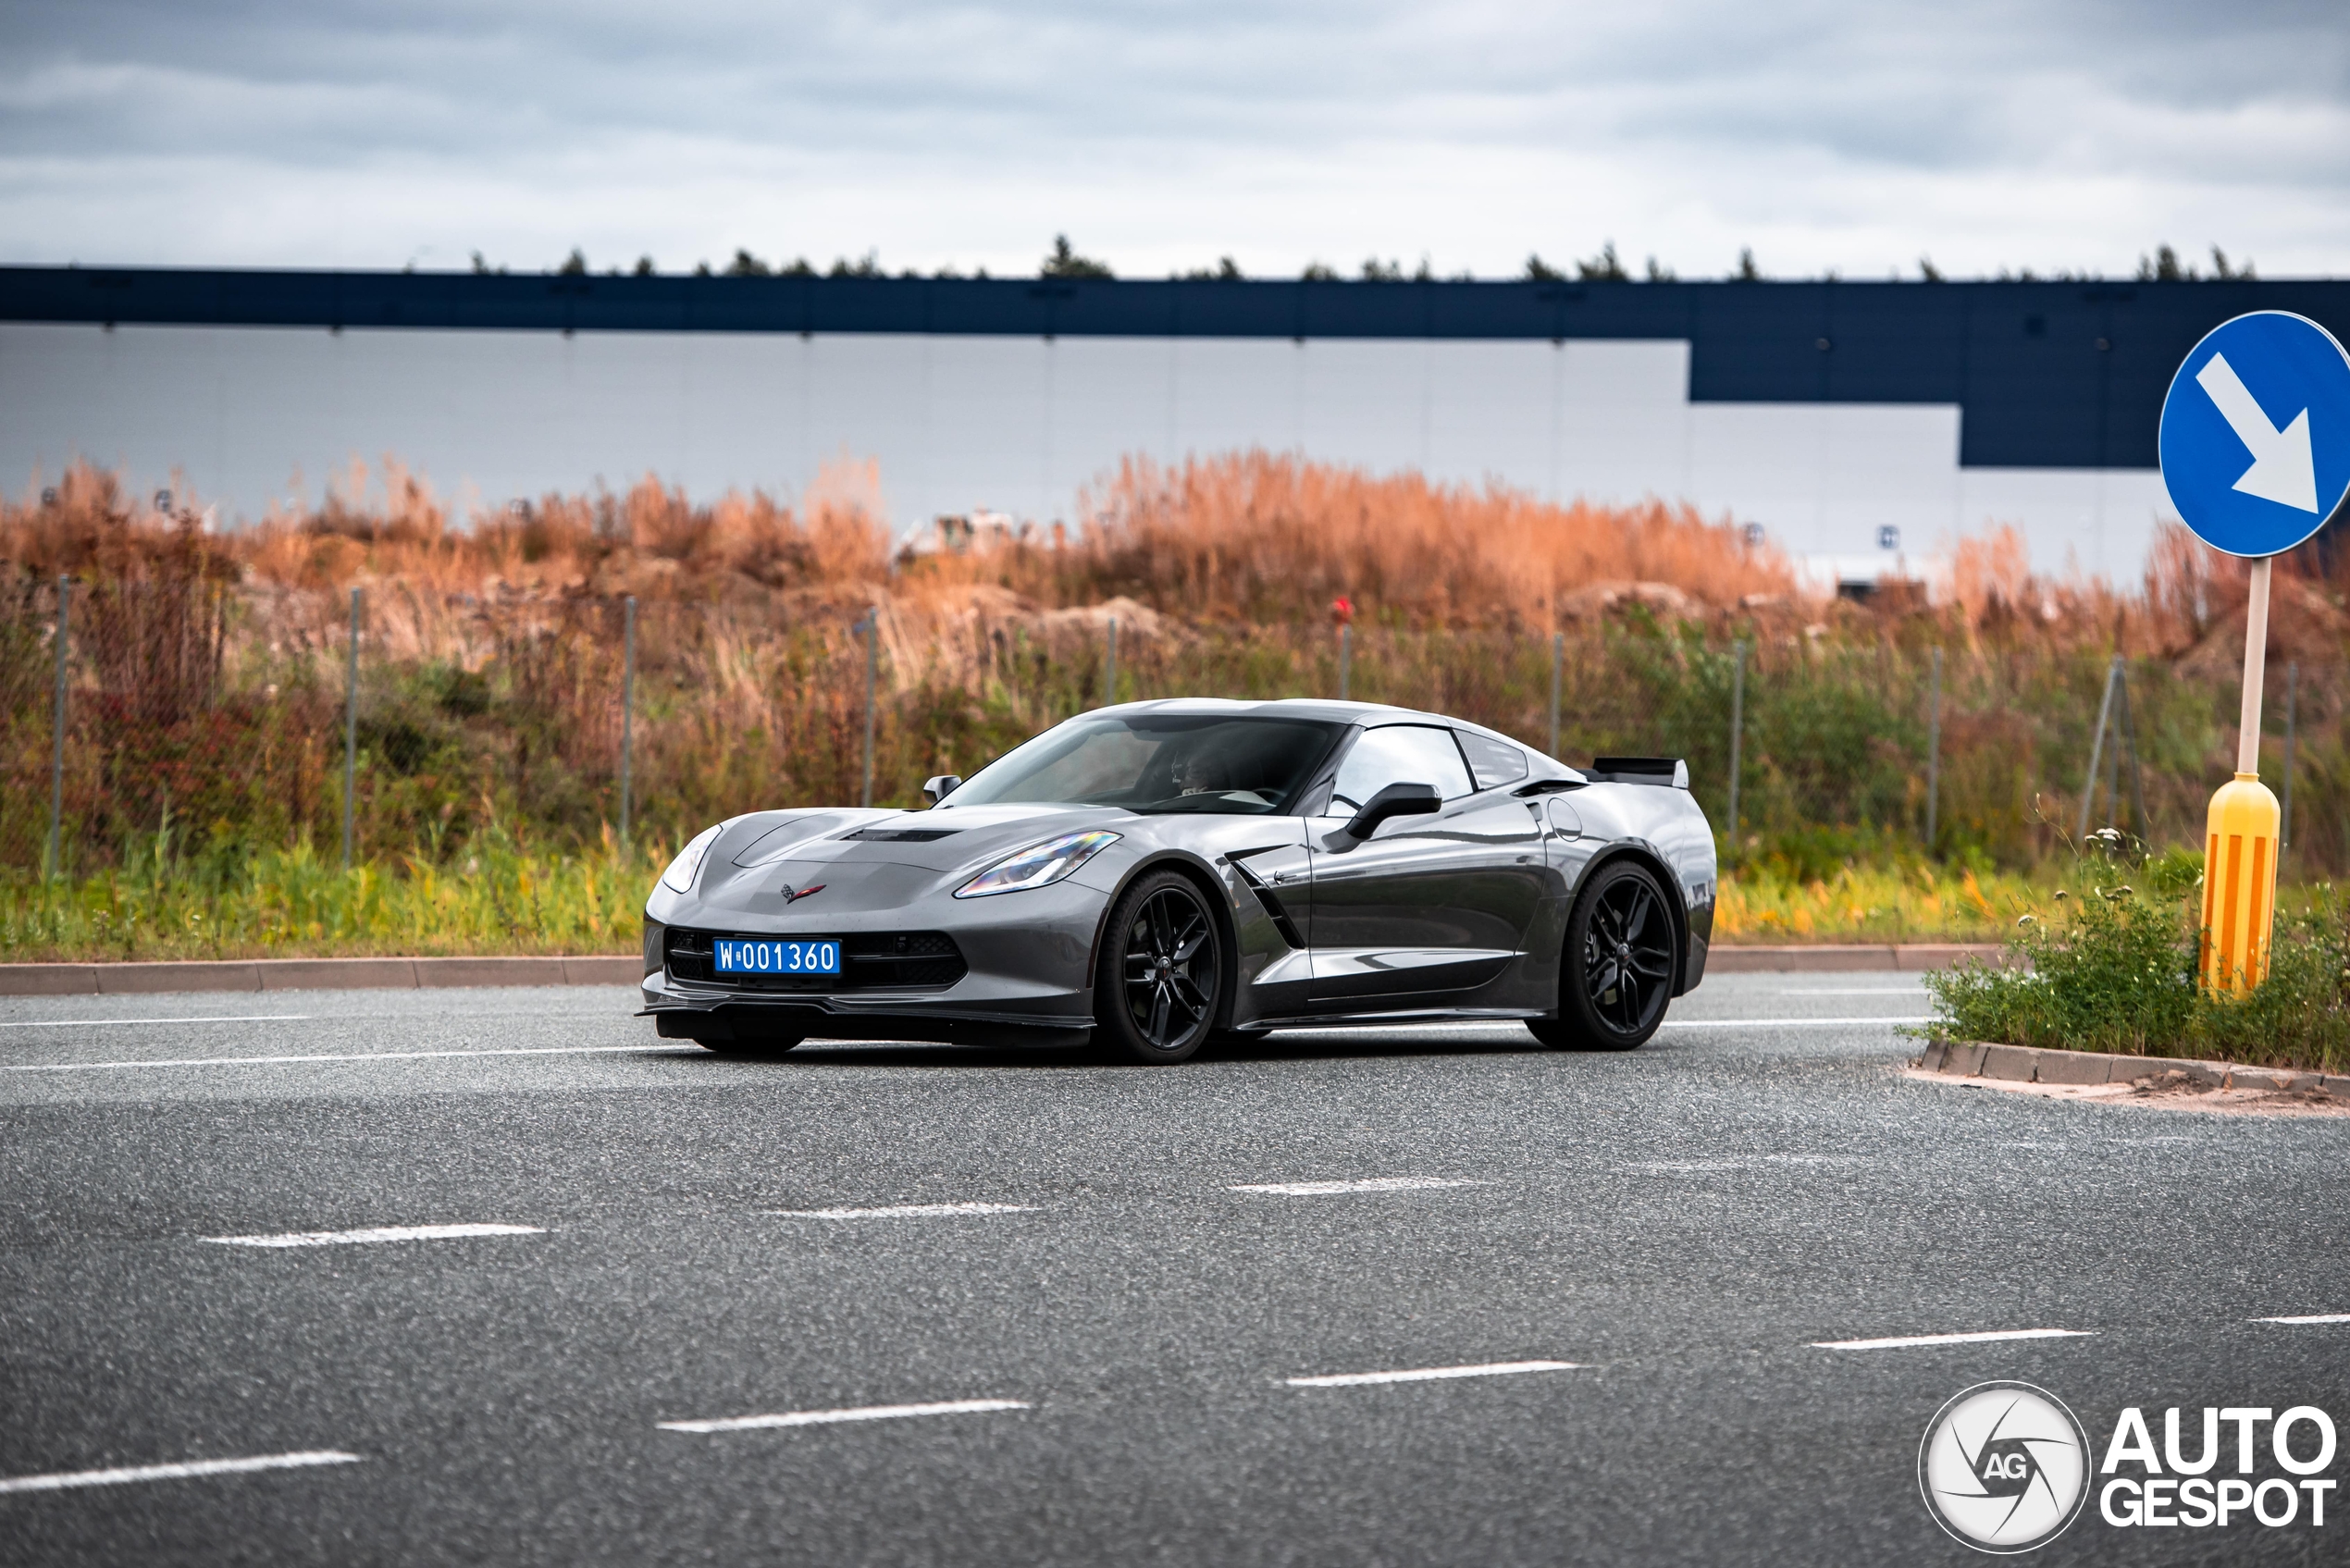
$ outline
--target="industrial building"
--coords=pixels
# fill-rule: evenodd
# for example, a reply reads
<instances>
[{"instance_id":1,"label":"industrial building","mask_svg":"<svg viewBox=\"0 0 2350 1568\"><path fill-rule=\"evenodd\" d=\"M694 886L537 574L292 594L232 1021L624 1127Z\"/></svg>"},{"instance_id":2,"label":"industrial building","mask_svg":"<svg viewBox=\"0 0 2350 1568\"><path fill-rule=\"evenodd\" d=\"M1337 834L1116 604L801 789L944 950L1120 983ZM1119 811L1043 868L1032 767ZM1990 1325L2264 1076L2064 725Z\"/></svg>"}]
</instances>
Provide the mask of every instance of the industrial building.
<instances>
[{"instance_id":1,"label":"industrial building","mask_svg":"<svg viewBox=\"0 0 2350 1568\"><path fill-rule=\"evenodd\" d=\"M179 482L230 525L288 499L311 500L352 461L395 456L464 506L658 477L704 498L730 487L795 497L830 458L878 459L894 527L910 536L942 515L991 511L1043 523L1077 517L1081 487L1130 453L1166 461L1253 446L1460 483L1497 482L1556 500L1685 501L1748 526L1840 583L1923 570L1957 537L2007 523L2022 530L2036 569L2134 579L2169 503L2156 468L2156 423L2171 373L2202 332L2242 311L2281 307L2350 327L2350 284L2328 282L1351 282L457 275L67 267L0 269L0 480L16 492L80 458L126 470L141 490Z\"/></svg>"}]
</instances>

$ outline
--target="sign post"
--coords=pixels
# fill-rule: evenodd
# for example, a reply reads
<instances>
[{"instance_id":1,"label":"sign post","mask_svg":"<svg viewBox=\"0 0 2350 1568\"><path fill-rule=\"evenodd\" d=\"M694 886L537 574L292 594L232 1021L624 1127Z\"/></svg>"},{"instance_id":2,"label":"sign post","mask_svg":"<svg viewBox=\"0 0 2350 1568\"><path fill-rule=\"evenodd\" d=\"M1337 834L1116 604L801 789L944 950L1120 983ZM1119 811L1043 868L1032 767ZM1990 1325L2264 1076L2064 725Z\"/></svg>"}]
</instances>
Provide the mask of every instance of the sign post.
<instances>
[{"instance_id":1,"label":"sign post","mask_svg":"<svg viewBox=\"0 0 2350 1568\"><path fill-rule=\"evenodd\" d=\"M2322 326L2290 312L2266 311L2238 316L2213 329L2191 351L2173 378L2161 414L2159 447L2164 484L2184 524L2210 548L2251 561L2237 761L2234 778L2216 791L2208 809L2199 975L2207 992L2242 994L2266 980L2270 963L2281 818L2277 798L2258 779L2261 700L2273 558L2305 541L2339 511L2350 490L2350 353Z\"/></svg>"}]
</instances>

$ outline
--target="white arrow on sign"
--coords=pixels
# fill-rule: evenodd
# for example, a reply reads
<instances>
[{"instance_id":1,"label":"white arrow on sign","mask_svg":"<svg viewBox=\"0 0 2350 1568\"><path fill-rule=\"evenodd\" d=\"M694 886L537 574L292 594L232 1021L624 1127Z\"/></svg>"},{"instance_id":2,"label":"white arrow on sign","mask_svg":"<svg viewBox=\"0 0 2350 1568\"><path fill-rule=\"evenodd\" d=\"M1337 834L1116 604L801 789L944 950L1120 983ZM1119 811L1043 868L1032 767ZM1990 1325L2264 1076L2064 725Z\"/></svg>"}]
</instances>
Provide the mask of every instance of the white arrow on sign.
<instances>
[{"instance_id":1,"label":"white arrow on sign","mask_svg":"<svg viewBox=\"0 0 2350 1568\"><path fill-rule=\"evenodd\" d=\"M2304 409L2282 432L2277 429L2222 354L2215 353L2195 377L2236 435L2252 454L2255 461L2232 488L2246 494L2314 513L2319 510L2307 409Z\"/></svg>"}]
</instances>

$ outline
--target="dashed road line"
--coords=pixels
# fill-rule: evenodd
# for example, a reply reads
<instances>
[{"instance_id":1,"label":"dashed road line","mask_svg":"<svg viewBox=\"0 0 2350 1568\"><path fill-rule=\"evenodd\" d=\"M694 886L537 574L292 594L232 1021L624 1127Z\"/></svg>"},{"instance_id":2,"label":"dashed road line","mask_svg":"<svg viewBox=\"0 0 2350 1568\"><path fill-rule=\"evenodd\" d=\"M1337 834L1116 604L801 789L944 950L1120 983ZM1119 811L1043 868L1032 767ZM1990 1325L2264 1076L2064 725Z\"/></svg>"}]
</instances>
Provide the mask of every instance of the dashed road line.
<instances>
[{"instance_id":1,"label":"dashed road line","mask_svg":"<svg viewBox=\"0 0 2350 1568\"><path fill-rule=\"evenodd\" d=\"M0 1021L0 1028L79 1027L185 1024L273 1021L307 1021L314 1015L237 1015L171 1018L81 1019Z\"/></svg>"},{"instance_id":2,"label":"dashed road line","mask_svg":"<svg viewBox=\"0 0 2350 1568\"><path fill-rule=\"evenodd\" d=\"M59 1072L214 1067L244 1067L322 1063L367 1063L450 1058L531 1056L569 1055L634 1053L649 1056L703 1056L699 1046L671 1049L638 1043L619 1045L387 1052L108 1061L7 1065L4 1070L15 1072Z\"/></svg>"},{"instance_id":3,"label":"dashed road line","mask_svg":"<svg viewBox=\"0 0 2350 1568\"><path fill-rule=\"evenodd\" d=\"M1932 1021L1928 1016L1879 1016L1875 1017L1736 1019L1667 1019L1659 1027L1688 1029L1708 1028L1760 1028L1827 1027L1849 1025L1918 1025Z\"/></svg>"},{"instance_id":4,"label":"dashed road line","mask_svg":"<svg viewBox=\"0 0 2350 1568\"><path fill-rule=\"evenodd\" d=\"M359 1463L363 1456L340 1451L310 1451L254 1457L68 1472L0 1479L0 1494L45 1491Z\"/></svg>"},{"instance_id":5,"label":"dashed road line","mask_svg":"<svg viewBox=\"0 0 2350 1568\"><path fill-rule=\"evenodd\" d=\"M2317 1315L2259 1317L2248 1321L2271 1324L2303 1326L2350 1323L2350 1314L2323 1314Z\"/></svg>"},{"instance_id":6,"label":"dashed road line","mask_svg":"<svg viewBox=\"0 0 2350 1568\"><path fill-rule=\"evenodd\" d=\"M1295 1196L1321 1196L1341 1194L1479 1187L1493 1185L1489 1181L1418 1177L1391 1177L1357 1179L1233 1185L1227 1190L1234 1191Z\"/></svg>"},{"instance_id":7,"label":"dashed road line","mask_svg":"<svg viewBox=\"0 0 2350 1568\"><path fill-rule=\"evenodd\" d=\"M1302 1388L1330 1388L1366 1386L1584 1369L1587 1364L1553 1360L1519 1361L1353 1374L1299 1377L1286 1378L1287 1386Z\"/></svg>"},{"instance_id":8,"label":"dashed road line","mask_svg":"<svg viewBox=\"0 0 2350 1568\"><path fill-rule=\"evenodd\" d=\"M1923 987L1910 986L1890 988L1795 988L1784 989L1778 994L1792 996L1915 996L1927 994Z\"/></svg>"},{"instance_id":9,"label":"dashed road line","mask_svg":"<svg viewBox=\"0 0 2350 1568\"><path fill-rule=\"evenodd\" d=\"M1931 1347L1946 1345L2084 1337L2094 1337L2095 1332L2057 1328L2030 1328L1811 1342L1809 1348L1857 1351Z\"/></svg>"},{"instance_id":10,"label":"dashed road line","mask_svg":"<svg viewBox=\"0 0 2350 1568\"><path fill-rule=\"evenodd\" d=\"M712 1434L748 1430L897 1419L925 1416L1018 1411L1033 1408L1028 1401L1002 1400L974 1400L805 1411L717 1419L658 1422L659 1429L697 1434Z\"/></svg>"},{"instance_id":11,"label":"dashed road line","mask_svg":"<svg viewBox=\"0 0 2350 1568\"><path fill-rule=\"evenodd\" d=\"M846 1207L805 1210L783 1209L766 1211L775 1216L838 1221L871 1219L980 1216L1005 1214L1041 1212L1037 1205L967 1202L866 1207Z\"/></svg>"},{"instance_id":12,"label":"dashed road line","mask_svg":"<svg viewBox=\"0 0 2350 1568\"><path fill-rule=\"evenodd\" d=\"M269 1249L299 1248L352 1244L365 1244L545 1233L543 1228L505 1224L447 1224L438 1225L374 1228L342 1230L203 1238L215 1244Z\"/></svg>"}]
</instances>

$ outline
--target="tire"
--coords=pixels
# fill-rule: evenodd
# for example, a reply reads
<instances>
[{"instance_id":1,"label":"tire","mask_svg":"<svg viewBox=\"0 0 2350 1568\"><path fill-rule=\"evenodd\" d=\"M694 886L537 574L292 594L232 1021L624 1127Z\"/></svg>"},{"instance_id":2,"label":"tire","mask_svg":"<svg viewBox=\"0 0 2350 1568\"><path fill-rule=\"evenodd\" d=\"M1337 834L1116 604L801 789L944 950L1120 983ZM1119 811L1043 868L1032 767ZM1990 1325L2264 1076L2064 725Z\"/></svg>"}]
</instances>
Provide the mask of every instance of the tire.
<instances>
[{"instance_id":1,"label":"tire","mask_svg":"<svg viewBox=\"0 0 2350 1568\"><path fill-rule=\"evenodd\" d=\"M688 1040L714 1053L746 1058L774 1056L793 1049L806 1038L801 1030L767 1027L753 1031L753 1021L706 1013L669 1012L657 1016L656 1031L659 1038Z\"/></svg>"},{"instance_id":2,"label":"tire","mask_svg":"<svg viewBox=\"0 0 2350 1568\"><path fill-rule=\"evenodd\" d=\"M1529 1031L1544 1044L1560 1050L1631 1051L1651 1039L1664 1018L1674 976L1677 932L1672 907L1653 873L1637 861L1620 860L1601 869L1578 896L1569 918L1561 969L1559 1015L1554 1019L1528 1020Z\"/></svg>"},{"instance_id":3,"label":"tire","mask_svg":"<svg viewBox=\"0 0 2350 1568\"><path fill-rule=\"evenodd\" d=\"M1208 1041L1222 1012L1230 969L1218 926L1206 897L1190 879L1171 870L1144 875L1119 895L1106 924L1096 978L1095 1043L1114 1058L1146 1065L1170 1065L1189 1059Z\"/></svg>"},{"instance_id":4,"label":"tire","mask_svg":"<svg viewBox=\"0 0 2350 1568\"><path fill-rule=\"evenodd\" d=\"M748 1040L694 1036L695 1043L714 1053L740 1059L760 1059L779 1056L801 1043L804 1037L793 1032L762 1036Z\"/></svg>"}]
</instances>

